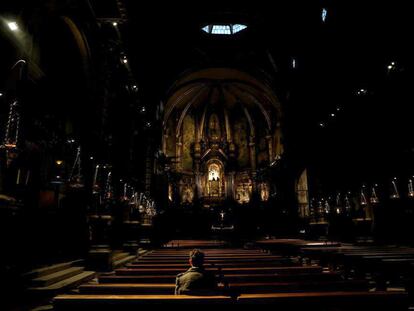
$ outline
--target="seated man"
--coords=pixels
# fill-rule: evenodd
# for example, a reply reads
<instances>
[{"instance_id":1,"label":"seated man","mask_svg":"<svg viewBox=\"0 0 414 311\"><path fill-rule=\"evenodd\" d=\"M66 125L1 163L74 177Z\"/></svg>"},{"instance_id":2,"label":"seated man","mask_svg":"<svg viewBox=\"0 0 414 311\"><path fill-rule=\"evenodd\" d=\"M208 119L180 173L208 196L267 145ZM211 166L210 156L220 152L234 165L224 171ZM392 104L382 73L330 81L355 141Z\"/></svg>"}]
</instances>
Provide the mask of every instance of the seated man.
<instances>
[{"instance_id":1,"label":"seated man","mask_svg":"<svg viewBox=\"0 0 414 311\"><path fill-rule=\"evenodd\" d=\"M177 275L176 282L175 295L199 295L214 294L216 289L217 285L214 274L205 270L203 264L204 266L204 253L197 249L195 249L190 252L189 262L191 267L185 272Z\"/></svg>"}]
</instances>

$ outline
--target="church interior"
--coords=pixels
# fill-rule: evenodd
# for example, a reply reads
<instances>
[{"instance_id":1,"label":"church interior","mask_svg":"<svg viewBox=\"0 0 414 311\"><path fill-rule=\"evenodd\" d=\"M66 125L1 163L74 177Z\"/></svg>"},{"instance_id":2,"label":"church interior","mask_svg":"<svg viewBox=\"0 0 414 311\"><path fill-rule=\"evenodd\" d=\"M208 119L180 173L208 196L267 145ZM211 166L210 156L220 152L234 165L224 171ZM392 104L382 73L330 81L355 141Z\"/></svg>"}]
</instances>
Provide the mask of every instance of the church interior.
<instances>
[{"instance_id":1,"label":"church interior","mask_svg":"<svg viewBox=\"0 0 414 311\"><path fill-rule=\"evenodd\" d=\"M414 143L412 136L413 73L411 40L414 23L409 3L402 1L277 0L246 3L214 2L195 3L118 0L1 0L0 13L0 310L128 310L155 305L272 305L282 308L312 308L320 310L409 310L414 307ZM195 248L205 252L205 266L218 280L217 292L210 295L174 295L176 276L188 268L188 253Z\"/></svg>"}]
</instances>

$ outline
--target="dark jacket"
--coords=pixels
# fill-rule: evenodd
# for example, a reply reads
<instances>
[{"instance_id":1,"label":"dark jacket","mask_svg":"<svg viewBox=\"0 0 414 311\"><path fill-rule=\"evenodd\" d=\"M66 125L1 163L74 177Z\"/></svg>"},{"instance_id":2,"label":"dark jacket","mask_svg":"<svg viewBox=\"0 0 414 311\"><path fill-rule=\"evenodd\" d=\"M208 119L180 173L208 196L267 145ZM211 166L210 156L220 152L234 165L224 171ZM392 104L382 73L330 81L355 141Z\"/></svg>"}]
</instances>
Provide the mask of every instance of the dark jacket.
<instances>
[{"instance_id":1,"label":"dark jacket","mask_svg":"<svg viewBox=\"0 0 414 311\"><path fill-rule=\"evenodd\" d=\"M192 267L185 272L178 274L176 278L176 282L175 295L195 295L212 294L216 289L217 283L214 275L212 272L206 271L204 268Z\"/></svg>"}]
</instances>

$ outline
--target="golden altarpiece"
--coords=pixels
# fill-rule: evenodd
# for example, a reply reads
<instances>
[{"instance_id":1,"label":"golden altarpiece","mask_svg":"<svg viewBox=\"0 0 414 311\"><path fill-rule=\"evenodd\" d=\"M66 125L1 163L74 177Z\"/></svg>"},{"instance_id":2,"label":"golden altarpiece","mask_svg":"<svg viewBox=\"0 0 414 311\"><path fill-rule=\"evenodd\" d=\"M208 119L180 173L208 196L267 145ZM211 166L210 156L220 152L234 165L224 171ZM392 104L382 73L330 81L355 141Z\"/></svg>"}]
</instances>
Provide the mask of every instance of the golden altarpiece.
<instances>
[{"instance_id":1,"label":"golden altarpiece","mask_svg":"<svg viewBox=\"0 0 414 311\"><path fill-rule=\"evenodd\" d=\"M229 68L213 68L187 74L172 86L164 111L162 146L163 153L169 158L174 159L173 171L180 177L175 186L169 185L169 199L176 198L183 204L191 204L197 197L206 207L216 205L230 199L242 204L249 203L255 191L263 202L269 199L269 186L266 181L257 181L256 175L258 168L267 167L282 156L283 150L281 126L281 113L280 104L268 81L256 78L249 74Z\"/></svg>"}]
</instances>

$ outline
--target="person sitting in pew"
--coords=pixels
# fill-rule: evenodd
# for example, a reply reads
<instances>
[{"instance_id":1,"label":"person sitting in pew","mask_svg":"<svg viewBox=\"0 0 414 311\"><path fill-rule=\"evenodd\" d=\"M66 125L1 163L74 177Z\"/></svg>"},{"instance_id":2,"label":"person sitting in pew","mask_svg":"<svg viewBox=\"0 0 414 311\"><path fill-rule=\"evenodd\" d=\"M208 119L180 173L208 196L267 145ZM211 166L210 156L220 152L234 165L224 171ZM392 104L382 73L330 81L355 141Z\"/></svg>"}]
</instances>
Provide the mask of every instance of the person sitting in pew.
<instances>
[{"instance_id":1,"label":"person sitting in pew","mask_svg":"<svg viewBox=\"0 0 414 311\"><path fill-rule=\"evenodd\" d=\"M215 294L217 290L217 283L214 273L204 270L204 253L197 249L195 249L190 252L189 261L191 267L185 272L177 275L176 280L175 295L202 295Z\"/></svg>"}]
</instances>

